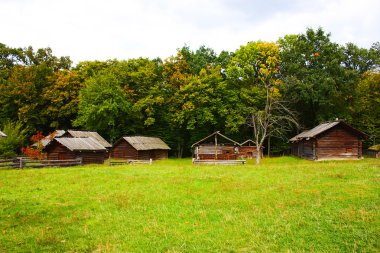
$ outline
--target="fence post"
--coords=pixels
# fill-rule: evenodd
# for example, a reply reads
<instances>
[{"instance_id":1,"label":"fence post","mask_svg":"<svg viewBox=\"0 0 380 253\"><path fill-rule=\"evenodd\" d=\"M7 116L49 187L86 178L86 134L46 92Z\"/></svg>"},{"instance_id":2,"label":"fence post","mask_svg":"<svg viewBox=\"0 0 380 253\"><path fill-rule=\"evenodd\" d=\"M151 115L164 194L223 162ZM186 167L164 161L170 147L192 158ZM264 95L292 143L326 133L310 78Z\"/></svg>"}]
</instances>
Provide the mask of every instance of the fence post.
<instances>
[{"instance_id":1,"label":"fence post","mask_svg":"<svg viewBox=\"0 0 380 253\"><path fill-rule=\"evenodd\" d=\"M20 157L20 161L19 168L22 169L23 168L23 164L22 157Z\"/></svg>"},{"instance_id":2,"label":"fence post","mask_svg":"<svg viewBox=\"0 0 380 253\"><path fill-rule=\"evenodd\" d=\"M152 165L152 158L150 158L149 163L149 165Z\"/></svg>"}]
</instances>

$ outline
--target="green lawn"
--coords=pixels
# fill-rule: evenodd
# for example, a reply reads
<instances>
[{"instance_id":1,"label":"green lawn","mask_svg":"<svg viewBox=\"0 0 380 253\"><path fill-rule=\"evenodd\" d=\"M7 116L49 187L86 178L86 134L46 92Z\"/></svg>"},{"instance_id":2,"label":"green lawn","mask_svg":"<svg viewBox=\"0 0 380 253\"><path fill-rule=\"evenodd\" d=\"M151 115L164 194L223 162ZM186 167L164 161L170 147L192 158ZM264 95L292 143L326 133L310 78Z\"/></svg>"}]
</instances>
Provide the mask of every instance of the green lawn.
<instances>
[{"instance_id":1,"label":"green lawn","mask_svg":"<svg viewBox=\"0 0 380 253\"><path fill-rule=\"evenodd\" d=\"M380 252L380 159L365 159L361 161L313 162L284 157L263 160L261 166L256 166L252 160L245 166L219 166L207 165L193 166L190 159L158 161L151 165L127 165L110 167L94 165L79 167L46 169L0 170L0 252Z\"/></svg>"}]
</instances>

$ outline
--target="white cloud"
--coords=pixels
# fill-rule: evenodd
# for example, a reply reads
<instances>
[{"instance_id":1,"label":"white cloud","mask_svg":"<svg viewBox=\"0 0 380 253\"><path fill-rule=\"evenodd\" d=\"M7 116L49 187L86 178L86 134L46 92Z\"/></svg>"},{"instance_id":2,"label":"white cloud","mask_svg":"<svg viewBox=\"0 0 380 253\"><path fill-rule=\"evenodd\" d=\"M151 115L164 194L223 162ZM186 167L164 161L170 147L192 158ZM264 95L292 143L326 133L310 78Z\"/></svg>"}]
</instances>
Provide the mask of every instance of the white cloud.
<instances>
[{"instance_id":1,"label":"white cloud","mask_svg":"<svg viewBox=\"0 0 380 253\"><path fill-rule=\"evenodd\" d=\"M102 1L68 0L64 1L48 0L1 0L0 5L0 21L3 25L0 31L0 41L12 47L25 47L30 45L36 48L51 46L55 55L68 55L76 62L86 60L126 59L140 57L158 57L165 58L176 53L176 49L186 44L195 49L201 45L209 46L218 52L222 50L234 51L241 45L250 41L261 40L274 41L287 34L304 33L307 27L316 28L320 26L332 34L332 40L341 44L352 42L364 47L368 47L380 39L378 26L380 19L377 12L380 8L379 1L363 0L359 2L334 0L306 1L299 0L289 1L273 0L269 1L229 0L214 0L210 1L198 0L163 0L159 1L149 0L114 0Z\"/></svg>"}]
</instances>

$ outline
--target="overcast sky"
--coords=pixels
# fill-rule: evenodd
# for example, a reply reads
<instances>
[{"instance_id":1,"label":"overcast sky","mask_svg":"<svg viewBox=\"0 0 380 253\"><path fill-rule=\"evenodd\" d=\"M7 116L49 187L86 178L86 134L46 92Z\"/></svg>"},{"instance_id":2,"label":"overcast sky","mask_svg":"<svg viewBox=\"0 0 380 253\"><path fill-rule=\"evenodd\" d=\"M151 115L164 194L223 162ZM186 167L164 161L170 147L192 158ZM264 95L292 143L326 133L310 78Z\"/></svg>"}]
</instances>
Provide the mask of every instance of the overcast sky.
<instances>
[{"instance_id":1,"label":"overcast sky","mask_svg":"<svg viewBox=\"0 0 380 253\"><path fill-rule=\"evenodd\" d=\"M160 57L164 59L176 53L176 49L186 44L194 51L202 45L212 48L218 53L222 50L234 51L247 42L260 40L275 41L284 35L304 33L307 27L315 28L322 27L327 32L331 32L331 40L340 44L352 42L359 46L368 48L375 42L380 40L380 0L235 0L66 0L0 0L0 42L10 47L27 47L40 48L51 47L55 56L69 56L76 63L87 60L127 59L141 57Z\"/></svg>"}]
</instances>

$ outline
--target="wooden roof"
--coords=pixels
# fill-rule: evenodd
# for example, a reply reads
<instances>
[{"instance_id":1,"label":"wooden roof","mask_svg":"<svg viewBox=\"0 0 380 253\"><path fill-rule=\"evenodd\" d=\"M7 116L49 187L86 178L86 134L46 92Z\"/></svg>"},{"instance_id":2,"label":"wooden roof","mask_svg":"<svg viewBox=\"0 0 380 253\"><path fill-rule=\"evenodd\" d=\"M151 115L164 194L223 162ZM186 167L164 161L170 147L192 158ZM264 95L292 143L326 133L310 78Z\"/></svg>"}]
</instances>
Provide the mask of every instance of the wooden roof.
<instances>
[{"instance_id":1,"label":"wooden roof","mask_svg":"<svg viewBox=\"0 0 380 253\"><path fill-rule=\"evenodd\" d=\"M79 138L60 137L62 138L55 138L54 140L61 144L67 148L72 151L106 151L106 148L100 143L95 139L91 137Z\"/></svg>"},{"instance_id":2,"label":"wooden roof","mask_svg":"<svg viewBox=\"0 0 380 253\"><path fill-rule=\"evenodd\" d=\"M240 144L241 146L245 146L246 145L251 146L250 144L254 144L252 146L256 146L255 145L255 144L253 140L249 139Z\"/></svg>"},{"instance_id":3,"label":"wooden roof","mask_svg":"<svg viewBox=\"0 0 380 253\"><path fill-rule=\"evenodd\" d=\"M343 121L342 120L338 120L336 121L323 123L313 128L314 129L304 131L290 139L289 142L294 142L299 141L305 139L315 138L319 135L334 127L338 125L342 125L345 128L361 138L366 139L368 136L364 133L354 128Z\"/></svg>"},{"instance_id":4,"label":"wooden roof","mask_svg":"<svg viewBox=\"0 0 380 253\"><path fill-rule=\"evenodd\" d=\"M200 144L209 138L215 136L220 136L225 139L231 142L236 145L240 146L240 143L237 142L227 137L220 133L220 131L217 131L204 138L193 144L191 147L193 147Z\"/></svg>"},{"instance_id":5,"label":"wooden roof","mask_svg":"<svg viewBox=\"0 0 380 253\"><path fill-rule=\"evenodd\" d=\"M79 138L83 138L90 137L95 139L102 145L106 148L110 148L113 146L109 143L101 136L96 132L92 131L82 131L72 130L68 130L67 133L68 133L73 137Z\"/></svg>"},{"instance_id":6,"label":"wooden roof","mask_svg":"<svg viewBox=\"0 0 380 253\"><path fill-rule=\"evenodd\" d=\"M170 147L163 141L159 138L155 137L137 136L125 136L127 137L122 137L118 142L123 139L127 141L131 146L137 150L170 150Z\"/></svg>"},{"instance_id":7,"label":"wooden roof","mask_svg":"<svg viewBox=\"0 0 380 253\"><path fill-rule=\"evenodd\" d=\"M51 134L48 136L47 136L41 140L41 143L43 147L45 147L56 137L60 137L64 134L65 134L66 131L64 130L57 130L55 131ZM31 146L37 146L37 143L35 143Z\"/></svg>"},{"instance_id":8,"label":"wooden roof","mask_svg":"<svg viewBox=\"0 0 380 253\"><path fill-rule=\"evenodd\" d=\"M1 131L0 132L0 137L7 137L7 135Z\"/></svg>"}]
</instances>

